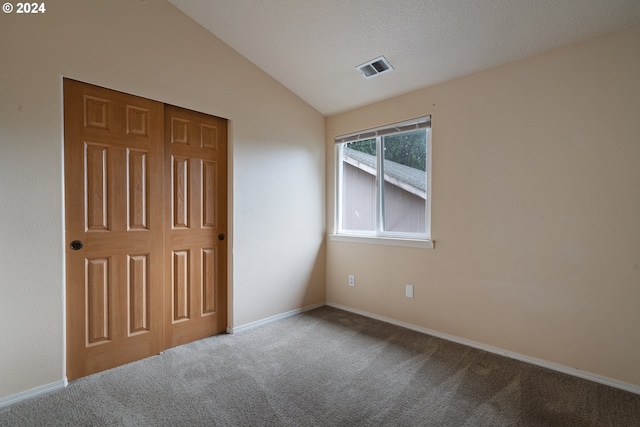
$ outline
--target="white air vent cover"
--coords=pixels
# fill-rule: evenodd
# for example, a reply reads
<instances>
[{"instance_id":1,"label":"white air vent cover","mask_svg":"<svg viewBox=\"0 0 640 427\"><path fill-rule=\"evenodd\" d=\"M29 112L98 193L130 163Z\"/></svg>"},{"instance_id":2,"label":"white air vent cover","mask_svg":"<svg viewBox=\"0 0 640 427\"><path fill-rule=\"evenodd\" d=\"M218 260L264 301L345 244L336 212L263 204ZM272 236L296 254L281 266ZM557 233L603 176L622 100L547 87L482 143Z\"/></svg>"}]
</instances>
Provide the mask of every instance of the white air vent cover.
<instances>
[{"instance_id":1,"label":"white air vent cover","mask_svg":"<svg viewBox=\"0 0 640 427\"><path fill-rule=\"evenodd\" d=\"M367 79L393 70L393 68L386 58L385 59L383 55L377 58L360 65L356 67L359 72Z\"/></svg>"}]
</instances>

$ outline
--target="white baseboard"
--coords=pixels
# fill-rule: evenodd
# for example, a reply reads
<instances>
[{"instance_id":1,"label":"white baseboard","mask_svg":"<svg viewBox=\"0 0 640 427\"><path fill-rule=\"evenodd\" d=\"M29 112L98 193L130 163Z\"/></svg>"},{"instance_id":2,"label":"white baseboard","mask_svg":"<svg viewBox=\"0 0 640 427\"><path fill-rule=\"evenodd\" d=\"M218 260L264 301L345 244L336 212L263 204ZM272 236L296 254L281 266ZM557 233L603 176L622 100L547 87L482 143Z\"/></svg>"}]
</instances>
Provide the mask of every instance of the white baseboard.
<instances>
[{"instance_id":1,"label":"white baseboard","mask_svg":"<svg viewBox=\"0 0 640 427\"><path fill-rule=\"evenodd\" d=\"M607 377L573 368L536 358L469 340L401 321L345 306L338 304L327 302L326 305L332 307L364 316L429 335L489 352L556 371L627 391L640 395L640 386L624 382Z\"/></svg>"},{"instance_id":2,"label":"white baseboard","mask_svg":"<svg viewBox=\"0 0 640 427\"><path fill-rule=\"evenodd\" d=\"M16 403L30 399L50 392L57 391L64 389L68 384L66 377L65 379L52 383L41 386L28 390L12 395L0 399L0 409L7 407Z\"/></svg>"},{"instance_id":3,"label":"white baseboard","mask_svg":"<svg viewBox=\"0 0 640 427\"><path fill-rule=\"evenodd\" d=\"M227 333L232 334L263 325L292 316L321 307L325 306L325 303L318 303L293 310L283 313L279 314L263 319L249 323L236 327L227 327Z\"/></svg>"}]
</instances>

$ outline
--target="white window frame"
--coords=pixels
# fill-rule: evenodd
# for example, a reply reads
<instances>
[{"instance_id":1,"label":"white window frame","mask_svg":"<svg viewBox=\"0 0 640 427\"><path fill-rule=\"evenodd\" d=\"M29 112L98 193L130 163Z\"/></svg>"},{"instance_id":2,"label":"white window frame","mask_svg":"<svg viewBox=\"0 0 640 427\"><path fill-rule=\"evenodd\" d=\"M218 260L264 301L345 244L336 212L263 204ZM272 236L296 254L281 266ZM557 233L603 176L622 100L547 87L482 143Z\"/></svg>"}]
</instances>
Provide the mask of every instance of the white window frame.
<instances>
[{"instance_id":1,"label":"white window frame","mask_svg":"<svg viewBox=\"0 0 640 427\"><path fill-rule=\"evenodd\" d=\"M435 243L431 239L431 174L432 166L431 127L431 116L426 116L415 119L336 137L335 161L336 169L334 211L334 233L330 235L330 239L336 241L428 248L433 248ZM412 131L425 128L426 134L426 172L425 229L425 233L407 233L384 231L383 216L381 210L383 206L384 191L380 181L384 179L383 160L381 145L383 136ZM376 231L343 230L342 226L343 174L343 159L342 155L344 144L360 140L376 138L377 156Z\"/></svg>"}]
</instances>

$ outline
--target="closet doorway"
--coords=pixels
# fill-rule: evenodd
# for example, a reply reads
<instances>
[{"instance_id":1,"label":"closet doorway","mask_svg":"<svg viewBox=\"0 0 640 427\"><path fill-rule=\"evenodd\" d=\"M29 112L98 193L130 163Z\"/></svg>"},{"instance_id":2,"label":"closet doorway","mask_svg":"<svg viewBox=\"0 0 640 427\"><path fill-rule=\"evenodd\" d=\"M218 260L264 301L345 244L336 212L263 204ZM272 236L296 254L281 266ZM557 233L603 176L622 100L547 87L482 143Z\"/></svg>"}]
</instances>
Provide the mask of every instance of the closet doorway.
<instances>
[{"instance_id":1,"label":"closet doorway","mask_svg":"<svg viewBox=\"0 0 640 427\"><path fill-rule=\"evenodd\" d=\"M66 266L67 376L71 380L160 353L164 349L226 331L227 239L227 120L72 80L64 79L65 222Z\"/></svg>"}]
</instances>

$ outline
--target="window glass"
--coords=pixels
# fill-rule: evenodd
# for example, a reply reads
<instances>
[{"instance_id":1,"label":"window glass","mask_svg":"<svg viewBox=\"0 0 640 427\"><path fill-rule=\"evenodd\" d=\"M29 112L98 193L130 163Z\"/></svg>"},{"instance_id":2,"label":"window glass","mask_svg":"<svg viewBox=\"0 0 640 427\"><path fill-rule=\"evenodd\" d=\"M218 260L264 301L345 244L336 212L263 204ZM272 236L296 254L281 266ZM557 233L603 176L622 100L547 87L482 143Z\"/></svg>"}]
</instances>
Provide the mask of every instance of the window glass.
<instances>
[{"instance_id":1,"label":"window glass","mask_svg":"<svg viewBox=\"0 0 640 427\"><path fill-rule=\"evenodd\" d=\"M391 232L414 233L425 233L426 181L426 130L421 130L383 137L382 142L384 153L384 184L383 201L384 217L383 230Z\"/></svg>"},{"instance_id":2,"label":"window glass","mask_svg":"<svg viewBox=\"0 0 640 427\"><path fill-rule=\"evenodd\" d=\"M367 231L376 231L376 225L377 155L377 149L376 138L344 144L342 155L342 175L343 179L342 192L342 226L343 230Z\"/></svg>"}]
</instances>

